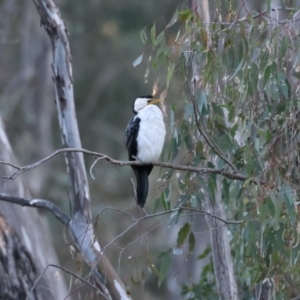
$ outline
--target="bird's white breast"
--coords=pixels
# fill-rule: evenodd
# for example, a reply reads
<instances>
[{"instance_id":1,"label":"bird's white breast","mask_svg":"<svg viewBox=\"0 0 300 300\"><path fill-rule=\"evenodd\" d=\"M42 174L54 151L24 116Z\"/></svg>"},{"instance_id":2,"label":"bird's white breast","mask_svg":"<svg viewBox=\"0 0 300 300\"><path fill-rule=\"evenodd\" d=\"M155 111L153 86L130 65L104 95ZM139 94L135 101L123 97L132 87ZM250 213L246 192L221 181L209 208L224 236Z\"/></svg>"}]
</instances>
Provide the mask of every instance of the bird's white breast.
<instances>
[{"instance_id":1,"label":"bird's white breast","mask_svg":"<svg viewBox=\"0 0 300 300\"><path fill-rule=\"evenodd\" d=\"M153 163L157 161L160 157L163 148L165 137L166 132L164 123L163 119L163 115L161 111L157 106L153 105L148 105L138 112L137 117L140 118L140 124L139 131L137 137L137 158L141 161L145 163Z\"/></svg>"}]
</instances>

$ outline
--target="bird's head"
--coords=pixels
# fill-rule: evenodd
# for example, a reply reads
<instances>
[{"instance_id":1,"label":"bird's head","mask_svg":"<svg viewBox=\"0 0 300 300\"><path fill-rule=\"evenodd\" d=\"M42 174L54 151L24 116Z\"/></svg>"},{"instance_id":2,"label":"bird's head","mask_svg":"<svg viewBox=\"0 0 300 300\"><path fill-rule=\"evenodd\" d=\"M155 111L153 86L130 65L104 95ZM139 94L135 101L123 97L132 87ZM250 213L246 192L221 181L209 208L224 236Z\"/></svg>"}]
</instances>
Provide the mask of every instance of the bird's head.
<instances>
[{"instance_id":1,"label":"bird's head","mask_svg":"<svg viewBox=\"0 0 300 300\"><path fill-rule=\"evenodd\" d=\"M144 108L148 105L156 103L161 102L161 99L155 99L153 96L149 95L147 96L140 96L136 98L133 104L133 109L134 113L138 113L140 110Z\"/></svg>"}]
</instances>

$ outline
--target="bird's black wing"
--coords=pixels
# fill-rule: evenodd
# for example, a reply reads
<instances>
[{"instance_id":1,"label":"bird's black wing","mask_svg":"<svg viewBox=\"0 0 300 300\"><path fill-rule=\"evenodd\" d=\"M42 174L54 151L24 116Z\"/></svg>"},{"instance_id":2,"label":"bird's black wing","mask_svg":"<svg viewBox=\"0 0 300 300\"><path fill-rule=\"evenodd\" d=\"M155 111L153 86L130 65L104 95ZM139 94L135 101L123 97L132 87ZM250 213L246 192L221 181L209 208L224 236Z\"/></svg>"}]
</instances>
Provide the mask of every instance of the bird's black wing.
<instances>
[{"instance_id":1,"label":"bird's black wing","mask_svg":"<svg viewBox=\"0 0 300 300\"><path fill-rule=\"evenodd\" d=\"M142 166L131 166L135 174L137 183L137 201L139 206L143 207L146 201L148 193L148 177L153 167L152 163ZM134 116L128 124L125 134L124 140L126 147L128 151L129 159L131 162L137 160L133 157L137 157L137 138L139 130L140 124L140 117Z\"/></svg>"},{"instance_id":2,"label":"bird's black wing","mask_svg":"<svg viewBox=\"0 0 300 300\"><path fill-rule=\"evenodd\" d=\"M128 151L129 159L130 161L134 161L136 159L132 156L137 156L137 138L141 119L135 115L128 124L126 130L124 140L126 147Z\"/></svg>"}]
</instances>

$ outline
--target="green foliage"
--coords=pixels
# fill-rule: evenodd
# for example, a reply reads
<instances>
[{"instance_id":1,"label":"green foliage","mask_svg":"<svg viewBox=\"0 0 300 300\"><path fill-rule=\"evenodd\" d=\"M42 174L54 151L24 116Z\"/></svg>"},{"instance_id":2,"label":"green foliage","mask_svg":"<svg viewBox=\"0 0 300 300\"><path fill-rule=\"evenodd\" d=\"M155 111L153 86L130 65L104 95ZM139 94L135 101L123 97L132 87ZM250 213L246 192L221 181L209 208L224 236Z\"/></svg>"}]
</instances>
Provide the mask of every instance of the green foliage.
<instances>
[{"instance_id":1,"label":"green foliage","mask_svg":"<svg viewBox=\"0 0 300 300\"><path fill-rule=\"evenodd\" d=\"M182 290L182 295L185 295L185 299L192 300L203 299L201 300L217 299L218 297L216 290L216 284L214 279L213 268L213 263L211 259L210 259L209 263L205 266L204 267L201 273L200 279L198 283L194 283L190 285L183 285ZM205 258L210 254L211 250L212 249L206 248L203 252L198 258L199 260Z\"/></svg>"},{"instance_id":2,"label":"green foliage","mask_svg":"<svg viewBox=\"0 0 300 300\"><path fill-rule=\"evenodd\" d=\"M171 258L169 253L168 252L164 252L160 254L159 258L161 258L161 262L160 269L158 285L160 287L166 276L169 270L169 268L171 264Z\"/></svg>"},{"instance_id":3,"label":"green foliage","mask_svg":"<svg viewBox=\"0 0 300 300\"><path fill-rule=\"evenodd\" d=\"M190 225L189 223L185 223L184 226L183 225L178 233L177 242L177 246L178 248L182 248L183 245L187 239L190 232Z\"/></svg>"},{"instance_id":4,"label":"green foliage","mask_svg":"<svg viewBox=\"0 0 300 300\"><path fill-rule=\"evenodd\" d=\"M205 166L233 171L223 159L229 160L239 172L248 178L244 181L234 180L220 176L212 175L206 188L213 196L215 192L217 181L221 182L222 198L230 218L245 221L238 225L230 226L233 259L240 289L245 295L254 288L257 283L267 277L276 277L276 286L273 293L278 296L288 298L293 296L292 289L283 274L289 273L295 282L300 281L300 276L295 267L298 262L299 240L299 220L296 202L299 196L299 116L300 110L299 93L299 41L291 34L291 29L281 23L269 25L269 19L255 19L249 16L242 21L230 24L215 23L210 25L208 31L202 22L190 9L176 10L168 25L160 31L153 25L147 35L142 31L143 41L147 39L151 41L152 51L149 61L152 66L151 72L158 73L158 66L165 69L164 85L168 88L170 107L170 140L167 158L171 161L179 160L188 165ZM178 192L176 207L201 207L204 180L194 174L171 170L162 175L162 179L167 181L174 175ZM181 248L186 241L189 245L190 253L194 251L195 239L191 230L192 218L179 230L176 247ZM192 287L184 286L183 293L190 299L196 299L197 289L203 291L205 280ZM193 78L195 87L191 82L195 65L200 71L199 77ZM185 212L180 210L170 217L172 221L176 219ZM200 126L210 141L210 145L199 131ZM207 285L208 299L213 295L208 293L213 290ZM172 26L177 26L177 30L171 31ZM209 158L214 156L213 163Z\"/></svg>"}]
</instances>

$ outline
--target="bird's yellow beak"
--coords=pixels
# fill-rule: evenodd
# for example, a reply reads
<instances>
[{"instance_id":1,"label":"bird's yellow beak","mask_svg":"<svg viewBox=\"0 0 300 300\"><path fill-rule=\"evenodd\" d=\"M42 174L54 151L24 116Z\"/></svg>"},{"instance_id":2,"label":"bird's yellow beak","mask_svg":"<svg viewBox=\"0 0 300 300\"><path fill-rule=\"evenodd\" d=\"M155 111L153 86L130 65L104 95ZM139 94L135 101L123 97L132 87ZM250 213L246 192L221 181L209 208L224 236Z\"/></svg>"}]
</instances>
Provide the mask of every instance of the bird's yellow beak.
<instances>
[{"instance_id":1,"label":"bird's yellow beak","mask_svg":"<svg viewBox=\"0 0 300 300\"><path fill-rule=\"evenodd\" d=\"M152 104L161 102L161 99L155 99L148 101L148 104Z\"/></svg>"}]
</instances>

